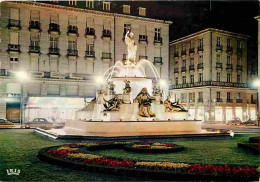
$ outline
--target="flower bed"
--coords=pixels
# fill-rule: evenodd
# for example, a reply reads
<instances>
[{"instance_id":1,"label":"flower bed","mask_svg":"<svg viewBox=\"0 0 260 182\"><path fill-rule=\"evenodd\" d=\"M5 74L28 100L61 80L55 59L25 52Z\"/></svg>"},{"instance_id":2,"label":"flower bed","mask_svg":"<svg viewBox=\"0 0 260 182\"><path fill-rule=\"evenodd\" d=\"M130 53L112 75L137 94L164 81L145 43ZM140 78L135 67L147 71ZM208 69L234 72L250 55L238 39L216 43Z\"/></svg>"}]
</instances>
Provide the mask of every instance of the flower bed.
<instances>
[{"instance_id":1,"label":"flower bed","mask_svg":"<svg viewBox=\"0 0 260 182\"><path fill-rule=\"evenodd\" d=\"M135 152L148 153L161 153L176 152L183 151L184 149L184 147L179 145L173 144L162 143L154 142L145 142L139 143L141 142L136 142L131 144L125 145L124 149L127 151Z\"/></svg>"},{"instance_id":2,"label":"flower bed","mask_svg":"<svg viewBox=\"0 0 260 182\"><path fill-rule=\"evenodd\" d=\"M260 137L250 137L249 140L250 143L260 143Z\"/></svg>"},{"instance_id":3,"label":"flower bed","mask_svg":"<svg viewBox=\"0 0 260 182\"><path fill-rule=\"evenodd\" d=\"M94 150L114 148L124 148L125 145L132 145L138 148L138 145L153 145L157 147L163 146L163 147L170 147L174 148L175 144L165 145L154 143L140 143L118 142L107 142L103 143L84 143L64 145L45 148L39 151L38 156L41 160L66 167L70 167L78 169L98 172L111 173L124 175L135 176L147 179L174 180L244 180L242 181L250 180L258 180L259 172L255 166L220 165L204 164L192 164L168 162L144 161L137 161L126 159L116 158L97 155L93 153Z\"/></svg>"},{"instance_id":4,"label":"flower bed","mask_svg":"<svg viewBox=\"0 0 260 182\"><path fill-rule=\"evenodd\" d=\"M239 143L236 145L240 148L246 149L252 151L254 154L259 155L260 155L260 137L250 137L249 140L250 143L249 144Z\"/></svg>"}]
</instances>

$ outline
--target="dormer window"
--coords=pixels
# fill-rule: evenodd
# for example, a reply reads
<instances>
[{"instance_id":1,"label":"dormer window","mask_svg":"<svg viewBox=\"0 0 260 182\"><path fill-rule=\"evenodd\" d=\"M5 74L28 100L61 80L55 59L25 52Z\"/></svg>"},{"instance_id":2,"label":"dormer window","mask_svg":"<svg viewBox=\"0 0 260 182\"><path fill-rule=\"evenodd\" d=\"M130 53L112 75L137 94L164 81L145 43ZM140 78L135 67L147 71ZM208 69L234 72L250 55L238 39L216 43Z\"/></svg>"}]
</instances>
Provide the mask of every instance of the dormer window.
<instances>
[{"instance_id":1,"label":"dormer window","mask_svg":"<svg viewBox=\"0 0 260 182\"><path fill-rule=\"evenodd\" d=\"M103 10L106 11L110 11L110 2L103 2Z\"/></svg>"},{"instance_id":2,"label":"dormer window","mask_svg":"<svg viewBox=\"0 0 260 182\"><path fill-rule=\"evenodd\" d=\"M90 9L94 9L94 0L86 0L86 7Z\"/></svg>"},{"instance_id":3,"label":"dormer window","mask_svg":"<svg viewBox=\"0 0 260 182\"><path fill-rule=\"evenodd\" d=\"M123 5L123 13L126 14L130 14L130 6L128 5Z\"/></svg>"},{"instance_id":4,"label":"dormer window","mask_svg":"<svg viewBox=\"0 0 260 182\"><path fill-rule=\"evenodd\" d=\"M139 16L146 16L146 8L143 8L139 7Z\"/></svg>"}]
</instances>

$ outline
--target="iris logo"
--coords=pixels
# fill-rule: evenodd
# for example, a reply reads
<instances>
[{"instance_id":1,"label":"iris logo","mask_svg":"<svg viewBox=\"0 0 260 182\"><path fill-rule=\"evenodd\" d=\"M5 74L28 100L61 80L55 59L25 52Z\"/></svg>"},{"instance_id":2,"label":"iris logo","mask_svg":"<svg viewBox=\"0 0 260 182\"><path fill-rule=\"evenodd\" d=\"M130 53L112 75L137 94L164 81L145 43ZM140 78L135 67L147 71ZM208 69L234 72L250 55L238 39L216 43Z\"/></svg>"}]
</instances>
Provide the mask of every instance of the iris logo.
<instances>
[{"instance_id":1,"label":"iris logo","mask_svg":"<svg viewBox=\"0 0 260 182\"><path fill-rule=\"evenodd\" d=\"M16 176L20 175L20 170L18 169L7 169L6 172L7 170L7 174L8 176L13 175L18 175Z\"/></svg>"}]
</instances>

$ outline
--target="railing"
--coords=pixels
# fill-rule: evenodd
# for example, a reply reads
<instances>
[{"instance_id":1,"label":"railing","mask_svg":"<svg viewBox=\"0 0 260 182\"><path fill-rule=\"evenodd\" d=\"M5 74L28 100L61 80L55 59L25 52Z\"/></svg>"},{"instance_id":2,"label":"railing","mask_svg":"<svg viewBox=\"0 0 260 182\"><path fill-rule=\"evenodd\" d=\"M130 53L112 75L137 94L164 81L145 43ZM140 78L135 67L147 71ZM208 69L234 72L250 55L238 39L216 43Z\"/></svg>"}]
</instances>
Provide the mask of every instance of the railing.
<instances>
[{"instance_id":1,"label":"railing","mask_svg":"<svg viewBox=\"0 0 260 182\"><path fill-rule=\"evenodd\" d=\"M227 64L226 67L226 69L228 69L232 70L233 69L233 65L231 64Z\"/></svg>"},{"instance_id":2,"label":"railing","mask_svg":"<svg viewBox=\"0 0 260 182\"><path fill-rule=\"evenodd\" d=\"M40 53L40 47L38 46L29 46L29 52L32 53Z\"/></svg>"},{"instance_id":3,"label":"railing","mask_svg":"<svg viewBox=\"0 0 260 182\"><path fill-rule=\"evenodd\" d=\"M77 26L69 25L68 28L68 32L67 33L73 34L77 34L78 36L78 27Z\"/></svg>"},{"instance_id":4,"label":"railing","mask_svg":"<svg viewBox=\"0 0 260 182\"><path fill-rule=\"evenodd\" d=\"M174 68L174 73L179 73L179 68Z\"/></svg>"},{"instance_id":5,"label":"railing","mask_svg":"<svg viewBox=\"0 0 260 182\"><path fill-rule=\"evenodd\" d=\"M198 102L201 103L203 103L203 98L198 98Z\"/></svg>"},{"instance_id":6,"label":"railing","mask_svg":"<svg viewBox=\"0 0 260 182\"><path fill-rule=\"evenodd\" d=\"M102 37L106 37L111 38L112 36L112 34L111 30L107 30L105 28L102 33Z\"/></svg>"},{"instance_id":7,"label":"railing","mask_svg":"<svg viewBox=\"0 0 260 182\"><path fill-rule=\"evenodd\" d=\"M90 57L94 58L95 56L95 52L93 51L86 51L86 57Z\"/></svg>"},{"instance_id":8,"label":"railing","mask_svg":"<svg viewBox=\"0 0 260 182\"><path fill-rule=\"evenodd\" d=\"M67 56L78 56L78 50L68 49L67 52Z\"/></svg>"},{"instance_id":9,"label":"railing","mask_svg":"<svg viewBox=\"0 0 260 182\"><path fill-rule=\"evenodd\" d=\"M60 28L59 24L54 23L50 23L49 26L49 31L48 29L49 34L51 32L56 32L60 33Z\"/></svg>"},{"instance_id":10,"label":"railing","mask_svg":"<svg viewBox=\"0 0 260 182\"><path fill-rule=\"evenodd\" d=\"M232 103L233 101L233 99L227 99L227 103Z\"/></svg>"},{"instance_id":11,"label":"railing","mask_svg":"<svg viewBox=\"0 0 260 182\"><path fill-rule=\"evenodd\" d=\"M218 62L216 64L216 68L221 68L222 70L222 63Z\"/></svg>"},{"instance_id":12,"label":"railing","mask_svg":"<svg viewBox=\"0 0 260 182\"><path fill-rule=\"evenodd\" d=\"M189 54L195 53L195 49L194 48L190 48L189 50Z\"/></svg>"},{"instance_id":13,"label":"railing","mask_svg":"<svg viewBox=\"0 0 260 182\"><path fill-rule=\"evenodd\" d=\"M203 46L200 46L196 49L198 49L198 51L203 51Z\"/></svg>"},{"instance_id":14,"label":"railing","mask_svg":"<svg viewBox=\"0 0 260 182\"><path fill-rule=\"evenodd\" d=\"M185 56L186 54L186 50L182 50L181 52L181 56Z\"/></svg>"},{"instance_id":15,"label":"railing","mask_svg":"<svg viewBox=\"0 0 260 182\"><path fill-rule=\"evenodd\" d=\"M20 45L12 44L8 44L8 51L11 51L20 52Z\"/></svg>"},{"instance_id":16,"label":"railing","mask_svg":"<svg viewBox=\"0 0 260 182\"><path fill-rule=\"evenodd\" d=\"M177 89L188 88L197 87L210 86L227 87L245 88L249 88L248 87L246 83L242 83L226 82L210 81L205 81L201 82L189 83L184 84L172 85L170 85L170 89Z\"/></svg>"},{"instance_id":17,"label":"railing","mask_svg":"<svg viewBox=\"0 0 260 182\"><path fill-rule=\"evenodd\" d=\"M54 55L59 55L59 48L49 48L49 54Z\"/></svg>"},{"instance_id":18,"label":"railing","mask_svg":"<svg viewBox=\"0 0 260 182\"><path fill-rule=\"evenodd\" d=\"M29 26L29 30L33 29L40 30L40 25L39 21L30 21Z\"/></svg>"},{"instance_id":19,"label":"railing","mask_svg":"<svg viewBox=\"0 0 260 182\"><path fill-rule=\"evenodd\" d=\"M203 69L204 67L203 68L203 63L198 63L197 67L198 71L199 69Z\"/></svg>"},{"instance_id":20,"label":"railing","mask_svg":"<svg viewBox=\"0 0 260 182\"><path fill-rule=\"evenodd\" d=\"M237 65L236 68L236 70L241 70L242 72L242 65Z\"/></svg>"},{"instance_id":21,"label":"railing","mask_svg":"<svg viewBox=\"0 0 260 182\"><path fill-rule=\"evenodd\" d=\"M178 57L179 55L179 53L178 52L174 52L174 57Z\"/></svg>"},{"instance_id":22,"label":"railing","mask_svg":"<svg viewBox=\"0 0 260 182\"><path fill-rule=\"evenodd\" d=\"M148 40L148 36L146 35L139 35L139 42L144 41L142 42L147 42Z\"/></svg>"},{"instance_id":23,"label":"railing","mask_svg":"<svg viewBox=\"0 0 260 182\"><path fill-rule=\"evenodd\" d=\"M102 59L113 59L111 57L111 53L108 53L102 52Z\"/></svg>"},{"instance_id":24,"label":"railing","mask_svg":"<svg viewBox=\"0 0 260 182\"><path fill-rule=\"evenodd\" d=\"M242 103L242 99L236 99L236 103Z\"/></svg>"},{"instance_id":25,"label":"railing","mask_svg":"<svg viewBox=\"0 0 260 182\"><path fill-rule=\"evenodd\" d=\"M228 53L232 53L233 52L233 48L231 47L227 47L226 53L227 52Z\"/></svg>"},{"instance_id":26,"label":"railing","mask_svg":"<svg viewBox=\"0 0 260 182\"><path fill-rule=\"evenodd\" d=\"M144 59L148 59L148 56L139 56L139 60Z\"/></svg>"},{"instance_id":27,"label":"railing","mask_svg":"<svg viewBox=\"0 0 260 182\"><path fill-rule=\"evenodd\" d=\"M189 65L189 71L194 70L194 65Z\"/></svg>"},{"instance_id":28,"label":"railing","mask_svg":"<svg viewBox=\"0 0 260 182\"><path fill-rule=\"evenodd\" d=\"M222 102L222 98L216 98L216 102Z\"/></svg>"},{"instance_id":29,"label":"railing","mask_svg":"<svg viewBox=\"0 0 260 182\"><path fill-rule=\"evenodd\" d=\"M186 72L186 67L181 67L181 72Z\"/></svg>"},{"instance_id":30,"label":"railing","mask_svg":"<svg viewBox=\"0 0 260 182\"><path fill-rule=\"evenodd\" d=\"M218 50L222 52L223 50L223 46L221 45L216 45L216 51L218 51Z\"/></svg>"},{"instance_id":31,"label":"railing","mask_svg":"<svg viewBox=\"0 0 260 182\"><path fill-rule=\"evenodd\" d=\"M236 51L237 55L242 55L242 48L237 48L237 53Z\"/></svg>"},{"instance_id":32,"label":"railing","mask_svg":"<svg viewBox=\"0 0 260 182\"><path fill-rule=\"evenodd\" d=\"M154 57L154 65L155 63L162 64L163 64L162 59L162 57Z\"/></svg>"},{"instance_id":33,"label":"railing","mask_svg":"<svg viewBox=\"0 0 260 182\"><path fill-rule=\"evenodd\" d=\"M162 43L162 37L154 37L154 43Z\"/></svg>"},{"instance_id":34,"label":"railing","mask_svg":"<svg viewBox=\"0 0 260 182\"><path fill-rule=\"evenodd\" d=\"M87 27L85 31L85 35L90 35L95 36L95 29L93 28Z\"/></svg>"},{"instance_id":35,"label":"railing","mask_svg":"<svg viewBox=\"0 0 260 182\"><path fill-rule=\"evenodd\" d=\"M13 27L21 28L21 22L22 21L18 20L9 19L9 21L8 28Z\"/></svg>"}]
</instances>

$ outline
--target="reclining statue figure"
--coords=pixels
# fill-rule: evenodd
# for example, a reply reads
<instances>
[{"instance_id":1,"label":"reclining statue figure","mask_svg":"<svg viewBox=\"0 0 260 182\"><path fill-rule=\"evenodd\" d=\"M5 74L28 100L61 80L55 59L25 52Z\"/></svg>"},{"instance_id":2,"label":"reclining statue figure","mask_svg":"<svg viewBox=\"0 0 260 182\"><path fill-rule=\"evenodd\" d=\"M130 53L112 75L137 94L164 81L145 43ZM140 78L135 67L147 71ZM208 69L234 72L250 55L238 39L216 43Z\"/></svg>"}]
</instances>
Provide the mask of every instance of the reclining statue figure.
<instances>
[{"instance_id":1,"label":"reclining statue figure","mask_svg":"<svg viewBox=\"0 0 260 182\"><path fill-rule=\"evenodd\" d=\"M151 97L147 91L147 88L143 88L141 91L134 100L136 103L137 101L139 105L138 106L138 115L144 117L155 117L155 115L151 110L151 106L152 100L156 100L152 97Z\"/></svg>"},{"instance_id":2,"label":"reclining statue figure","mask_svg":"<svg viewBox=\"0 0 260 182\"><path fill-rule=\"evenodd\" d=\"M115 97L111 99L108 101L107 102L104 98L104 102L106 103L103 104L105 108L104 112L105 111L119 111L121 102L120 99L119 100L117 96L115 96Z\"/></svg>"},{"instance_id":3,"label":"reclining statue figure","mask_svg":"<svg viewBox=\"0 0 260 182\"><path fill-rule=\"evenodd\" d=\"M164 100L165 111L168 112L184 111L188 111L180 104L178 103L180 102L172 102L170 101L170 97L169 95L165 101Z\"/></svg>"}]
</instances>

